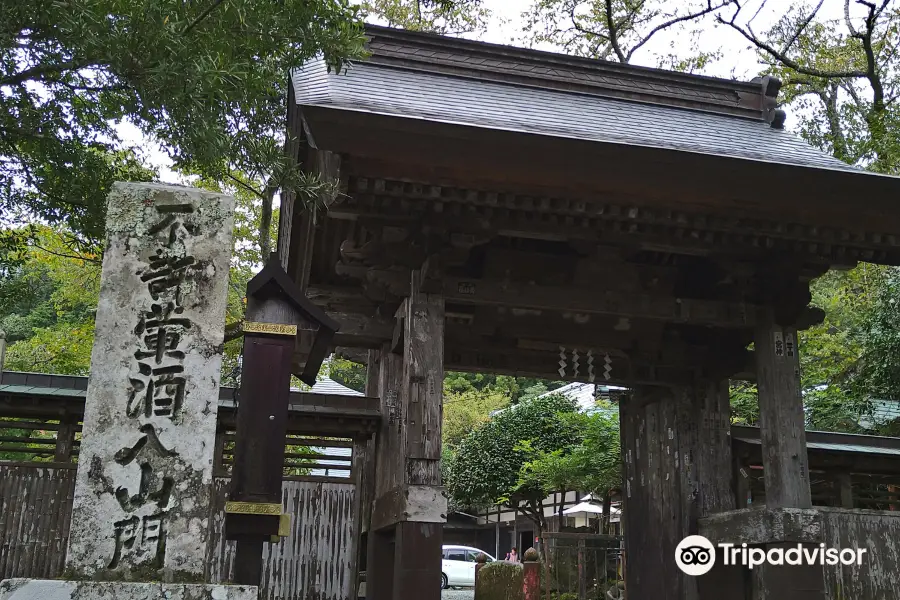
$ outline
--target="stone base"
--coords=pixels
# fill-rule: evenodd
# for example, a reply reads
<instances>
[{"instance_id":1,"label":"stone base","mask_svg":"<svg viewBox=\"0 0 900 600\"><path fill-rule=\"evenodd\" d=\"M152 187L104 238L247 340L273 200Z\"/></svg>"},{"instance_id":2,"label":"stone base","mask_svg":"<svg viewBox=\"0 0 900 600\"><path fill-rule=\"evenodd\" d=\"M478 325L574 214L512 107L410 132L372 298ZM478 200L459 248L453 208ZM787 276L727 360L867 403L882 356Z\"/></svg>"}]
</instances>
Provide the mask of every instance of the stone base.
<instances>
[{"instance_id":1,"label":"stone base","mask_svg":"<svg viewBox=\"0 0 900 600\"><path fill-rule=\"evenodd\" d=\"M818 510L786 508L771 509L760 507L723 512L710 515L699 520L699 534L710 540L713 544L728 543L757 545L777 543L805 543L816 544L823 541L822 516Z\"/></svg>"},{"instance_id":2,"label":"stone base","mask_svg":"<svg viewBox=\"0 0 900 600\"><path fill-rule=\"evenodd\" d=\"M0 582L0 600L258 600L258 588L254 586L220 585L212 584L180 584L74 581L21 579L10 579Z\"/></svg>"}]
</instances>

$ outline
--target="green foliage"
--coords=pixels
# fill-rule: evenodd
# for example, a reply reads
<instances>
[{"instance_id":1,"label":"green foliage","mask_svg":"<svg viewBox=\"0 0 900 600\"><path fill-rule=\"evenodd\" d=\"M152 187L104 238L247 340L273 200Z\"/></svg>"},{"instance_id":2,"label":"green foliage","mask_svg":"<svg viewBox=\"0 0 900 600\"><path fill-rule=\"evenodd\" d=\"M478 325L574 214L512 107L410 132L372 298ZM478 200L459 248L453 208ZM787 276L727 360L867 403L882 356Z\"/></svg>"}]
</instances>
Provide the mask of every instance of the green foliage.
<instances>
[{"instance_id":1,"label":"green foliage","mask_svg":"<svg viewBox=\"0 0 900 600\"><path fill-rule=\"evenodd\" d=\"M133 152L122 149L114 125L127 120L168 148L178 168L221 181L230 181L234 172L281 187L295 183L300 174L288 166L282 151L285 113L284 106L290 69L321 53L328 64L338 69L362 51L362 36L356 9L343 0L224 0L201 3L178 0L76 0L62 4L53 0L26 0L0 4L0 142L0 210L22 221L32 217L65 226L82 245L96 249L102 238L105 202L110 183L116 179L147 180L155 174L142 166Z\"/></svg>"},{"instance_id":2,"label":"green foliage","mask_svg":"<svg viewBox=\"0 0 900 600\"><path fill-rule=\"evenodd\" d=\"M444 394L457 394L476 391L481 392L502 394L508 397L512 404L535 397L563 386L567 383L563 381L550 381L532 378L476 373L446 372L444 382Z\"/></svg>"},{"instance_id":3,"label":"green foliage","mask_svg":"<svg viewBox=\"0 0 900 600\"><path fill-rule=\"evenodd\" d=\"M891 424L866 431L859 422L871 420L874 400L900 400L900 377L895 358L900 347L900 323L897 302L900 292L897 268L863 264L852 270L828 272L812 284L813 304L825 309L825 322L800 333L801 382L808 428L817 430L864 433L885 433L891 430ZM732 382L731 399L734 422L742 424L758 425L759 412L755 385L744 382Z\"/></svg>"},{"instance_id":4,"label":"green foliage","mask_svg":"<svg viewBox=\"0 0 900 600\"><path fill-rule=\"evenodd\" d=\"M537 488L545 495L561 490L576 490L593 494L602 498L607 490L621 485L621 466L618 413L608 404L603 404L589 414L578 412L561 414L559 418L563 425L571 430L575 442L566 447L537 451L527 442L520 447L528 453L528 459L521 467L516 488L526 490Z\"/></svg>"},{"instance_id":5,"label":"green foliage","mask_svg":"<svg viewBox=\"0 0 900 600\"><path fill-rule=\"evenodd\" d=\"M459 35L465 33L483 33L487 27L490 11L483 6L482 0L364 0L363 5L364 17L373 17L377 20L382 20L389 26L411 30L438 33L446 35Z\"/></svg>"},{"instance_id":6,"label":"green foliage","mask_svg":"<svg viewBox=\"0 0 900 600\"><path fill-rule=\"evenodd\" d=\"M732 413L732 423L739 425L759 426L759 418L758 393L755 383L734 380L730 382L730 401Z\"/></svg>"},{"instance_id":7,"label":"green foliage","mask_svg":"<svg viewBox=\"0 0 900 600\"><path fill-rule=\"evenodd\" d=\"M456 448L467 435L489 419L491 412L507 407L510 403L509 396L501 392L488 389L483 391L471 390L463 392L444 393L443 408L442 441L445 447Z\"/></svg>"},{"instance_id":8,"label":"green foliage","mask_svg":"<svg viewBox=\"0 0 900 600\"><path fill-rule=\"evenodd\" d=\"M522 564L499 561L486 564L479 571L474 595L481 600L524 600L523 586L524 570Z\"/></svg>"},{"instance_id":9,"label":"green foliage","mask_svg":"<svg viewBox=\"0 0 900 600\"><path fill-rule=\"evenodd\" d=\"M328 377L338 383L361 393L365 393L367 378L367 367L365 365L335 356L330 356L323 365L323 370Z\"/></svg>"},{"instance_id":10,"label":"green foliage","mask_svg":"<svg viewBox=\"0 0 900 600\"><path fill-rule=\"evenodd\" d=\"M557 449L570 448L576 444L578 432L573 430L559 415L575 412L574 402L559 394L523 402L499 413L462 439L455 451L445 484L458 506L486 506L505 501L517 506L522 502L530 517L536 518L539 526L543 518L540 505L545 495L539 485L519 485L519 473L533 452L552 452Z\"/></svg>"},{"instance_id":11,"label":"green foliage","mask_svg":"<svg viewBox=\"0 0 900 600\"><path fill-rule=\"evenodd\" d=\"M9 344L4 368L14 370L69 374L88 374L93 338L93 316L99 294L100 268L97 257L74 253L64 232L44 226L30 227L30 242L19 255L10 258L10 253L6 254L0 265L4 265L0 274L0 296L7 296L11 301L0 305L0 327L7 331Z\"/></svg>"},{"instance_id":12,"label":"green foliage","mask_svg":"<svg viewBox=\"0 0 900 600\"><path fill-rule=\"evenodd\" d=\"M810 142L842 160L884 173L900 173L900 108L895 100L900 92L900 56L900 5L893 0L882 2L848 2L842 19L832 19L821 9L822 3L795 2L779 8L776 22L769 30L757 35L749 25L755 16L749 9L745 14L738 10L722 21L737 30L756 47L769 72L784 81L783 98L797 110L791 111L800 121L800 133Z\"/></svg>"}]
</instances>

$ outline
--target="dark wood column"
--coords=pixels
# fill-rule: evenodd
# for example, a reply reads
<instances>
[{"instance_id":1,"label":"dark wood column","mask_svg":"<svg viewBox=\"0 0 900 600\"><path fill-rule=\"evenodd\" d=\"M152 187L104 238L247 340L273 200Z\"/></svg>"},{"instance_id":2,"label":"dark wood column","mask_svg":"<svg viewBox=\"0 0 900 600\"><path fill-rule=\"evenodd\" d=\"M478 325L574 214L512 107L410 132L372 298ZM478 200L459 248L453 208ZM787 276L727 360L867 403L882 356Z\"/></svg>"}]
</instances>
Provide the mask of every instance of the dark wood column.
<instances>
[{"instance_id":1,"label":"dark wood column","mask_svg":"<svg viewBox=\"0 0 900 600\"><path fill-rule=\"evenodd\" d=\"M782 509L808 509L812 507L803 404L800 385L800 371L797 327L780 325L770 311L761 311L755 337L755 348L765 489L766 509L773 512ZM755 600L778 600L785 598L820 600L826 597L823 566L772 566L762 565L755 574ZM776 539L773 532L765 532L762 538L771 541L762 544L764 549L796 546L795 540Z\"/></svg>"},{"instance_id":2,"label":"dark wood column","mask_svg":"<svg viewBox=\"0 0 900 600\"><path fill-rule=\"evenodd\" d=\"M732 455L731 414L728 380L702 383L695 387L692 414L696 420L697 434L694 456L693 474L696 502L691 502L693 509L687 535L699 534L698 519L713 514L734 510L737 506L735 491L732 484L734 479L734 460ZM741 568L724 566L723 556L719 555L715 568L700 578L685 578L690 585L696 585L697 599L702 600L744 600L744 575ZM688 594L686 598L695 597Z\"/></svg>"},{"instance_id":3,"label":"dark wood column","mask_svg":"<svg viewBox=\"0 0 900 600\"><path fill-rule=\"evenodd\" d=\"M714 599L743 600L742 574L734 570L715 569L703 578L688 577L679 570L675 561L675 548L684 537L698 533L698 519L704 515L735 509L735 500L731 484L732 462L730 434L730 412L726 382L702 382L692 387L668 389L640 389L620 407L624 479L624 528L628 566L626 588L631 597L682 600Z\"/></svg>"},{"instance_id":4,"label":"dark wood column","mask_svg":"<svg viewBox=\"0 0 900 600\"><path fill-rule=\"evenodd\" d=\"M413 271L409 295L396 313L396 331L393 342L380 348L380 391L383 415L376 450L376 477L371 518L369 525L369 551L367 577L367 592L372 600L401 600L409 598L439 600L440 594L442 527L446 519L446 500L440 477L444 318L444 301L440 295L425 293L421 289L419 271Z\"/></svg>"},{"instance_id":5,"label":"dark wood column","mask_svg":"<svg viewBox=\"0 0 900 600\"><path fill-rule=\"evenodd\" d=\"M755 337L755 354L757 362L757 377L766 500L766 508L808 508L812 506L810 487L803 406L800 388L800 371L797 330L793 327L783 327L775 323L772 313L762 312Z\"/></svg>"}]
</instances>

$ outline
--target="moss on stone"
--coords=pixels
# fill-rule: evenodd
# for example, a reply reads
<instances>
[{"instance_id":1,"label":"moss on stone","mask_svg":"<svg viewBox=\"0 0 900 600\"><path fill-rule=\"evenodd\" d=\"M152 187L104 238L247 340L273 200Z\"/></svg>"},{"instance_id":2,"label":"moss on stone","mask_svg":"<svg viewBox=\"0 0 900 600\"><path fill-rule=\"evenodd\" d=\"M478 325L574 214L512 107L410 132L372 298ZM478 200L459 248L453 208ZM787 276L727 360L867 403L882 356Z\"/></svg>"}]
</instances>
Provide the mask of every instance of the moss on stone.
<instances>
[{"instance_id":1,"label":"moss on stone","mask_svg":"<svg viewBox=\"0 0 900 600\"><path fill-rule=\"evenodd\" d=\"M488 564L481 568L478 574L475 591L475 600L524 600L523 587L524 570L521 564L505 562L500 561Z\"/></svg>"}]
</instances>

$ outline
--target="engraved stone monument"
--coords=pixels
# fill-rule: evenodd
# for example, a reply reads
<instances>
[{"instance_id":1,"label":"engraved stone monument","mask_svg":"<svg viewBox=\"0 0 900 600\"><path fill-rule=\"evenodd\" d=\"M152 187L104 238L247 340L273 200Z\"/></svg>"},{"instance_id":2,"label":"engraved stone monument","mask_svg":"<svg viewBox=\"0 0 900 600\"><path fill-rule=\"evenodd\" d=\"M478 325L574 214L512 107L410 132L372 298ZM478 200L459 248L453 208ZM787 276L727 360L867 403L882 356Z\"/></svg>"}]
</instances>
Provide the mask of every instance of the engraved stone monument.
<instances>
[{"instance_id":1,"label":"engraved stone monument","mask_svg":"<svg viewBox=\"0 0 900 600\"><path fill-rule=\"evenodd\" d=\"M180 186L116 183L108 199L107 246L104 259L66 565L66 581L9 580L0 584L0 600L46 597L51 599L154 598L248 600L257 596L256 587L206 585L205 575L211 499L212 468L229 267L232 247L233 201L232 197Z\"/></svg>"}]
</instances>

